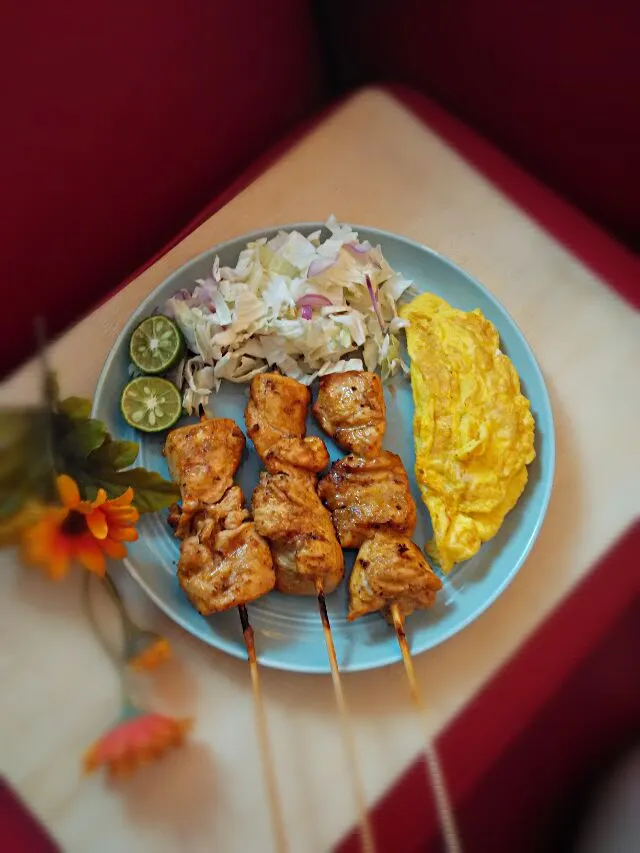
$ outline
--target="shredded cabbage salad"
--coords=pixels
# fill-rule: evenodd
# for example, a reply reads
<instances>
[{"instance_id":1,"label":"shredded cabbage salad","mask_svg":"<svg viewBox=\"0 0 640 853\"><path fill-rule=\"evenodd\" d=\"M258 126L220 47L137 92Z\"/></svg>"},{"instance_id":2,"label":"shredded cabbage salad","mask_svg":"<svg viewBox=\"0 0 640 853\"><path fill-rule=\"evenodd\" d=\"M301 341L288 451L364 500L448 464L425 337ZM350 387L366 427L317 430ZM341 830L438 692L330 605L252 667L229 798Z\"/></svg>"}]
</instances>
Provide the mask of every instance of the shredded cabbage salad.
<instances>
[{"instance_id":1,"label":"shredded cabbage salad","mask_svg":"<svg viewBox=\"0 0 640 853\"><path fill-rule=\"evenodd\" d=\"M323 237L320 230L306 237L296 231L282 231L270 240L263 238L246 245L234 267L221 267L217 256L209 276L196 281L194 291L183 290L167 301L165 311L179 326L192 354L180 365L175 378L184 391L184 408L191 414L208 404L210 395L218 390L223 379L242 384L257 374L274 368L309 386L317 376L349 370L379 370L384 380L401 370L407 375L408 367L401 358L398 332L409 323L398 317L396 302L412 284L389 266L379 247L358 240L358 234L332 217L325 223L330 236Z\"/></svg>"}]
</instances>

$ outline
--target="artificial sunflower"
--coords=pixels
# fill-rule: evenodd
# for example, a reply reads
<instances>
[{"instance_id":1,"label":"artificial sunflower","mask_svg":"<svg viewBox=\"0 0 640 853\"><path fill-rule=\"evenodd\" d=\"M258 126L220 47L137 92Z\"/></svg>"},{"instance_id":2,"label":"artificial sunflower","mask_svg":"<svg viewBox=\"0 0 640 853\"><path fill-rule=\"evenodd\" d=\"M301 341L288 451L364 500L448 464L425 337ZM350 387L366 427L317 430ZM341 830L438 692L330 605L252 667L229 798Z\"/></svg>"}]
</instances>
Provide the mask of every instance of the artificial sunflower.
<instances>
[{"instance_id":1,"label":"artificial sunflower","mask_svg":"<svg viewBox=\"0 0 640 853\"><path fill-rule=\"evenodd\" d=\"M24 532L22 540L24 560L29 563L42 566L53 580L66 576L72 562L77 560L90 571L102 576L106 568L105 556L115 559L122 559L127 553L125 543L139 538L134 526L139 517L138 511L131 505L134 494L130 487L118 498L109 500L104 489L99 489L95 501L81 501L79 489L75 481L67 475L61 475L55 480L62 507L48 507L34 526Z\"/></svg>"},{"instance_id":2,"label":"artificial sunflower","mask_svg":"<svg viewBox=\"0 0 640 853\"><path fill-rule=\"evenodd\" d=\"M111 778L120 778L128 776L143 764L160 758L171 748L180 746L192 724L190 719L177 719L154 713L144 713L131 709L122 720L95 742L84 755L84 768L86 773L91 773L102 765L107 769Z\"/></svg>"}]
</instances>

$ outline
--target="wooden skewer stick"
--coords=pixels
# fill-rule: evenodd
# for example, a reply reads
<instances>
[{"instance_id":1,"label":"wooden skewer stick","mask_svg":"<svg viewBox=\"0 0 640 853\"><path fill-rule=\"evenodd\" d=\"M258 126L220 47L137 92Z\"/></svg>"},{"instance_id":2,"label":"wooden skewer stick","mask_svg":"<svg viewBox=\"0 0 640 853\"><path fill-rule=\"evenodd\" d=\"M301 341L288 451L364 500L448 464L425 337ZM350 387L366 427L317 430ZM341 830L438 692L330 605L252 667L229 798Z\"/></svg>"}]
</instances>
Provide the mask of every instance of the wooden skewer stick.
<instances>
[{"instance_id":1,"label":"wooden skewer stick","mask_svg":"<svg viewBox=\"0 0 640 853\"><path fill-rule=\"evenodd\" d=\"M287 847L281 806L278 794L272 754L268 734L258 666L255 649L254 634L245 605L239 605L238 609L250 667L256 715L256 726L262 755L265 780L269 801L276 850L280 853L286 853Z\"/></svg>"},{"instance_id":2,"label":"wooden skewer stick","mask_svg":"<svg viewBox=\"0 0 640 853\"><path fill-rule=\"evenodd\" d=\"M343 690L323 588L321 582L316 582L317 597L331 671L332 679L336 700L343 725L343 732L349 765L355 791L359 816L361 842L364 853L374 853L375 847L373 832L370 818L367 810L363 787L358 769L354 734Z\"/></svg>"},{"instance_id":3,"label":"wooden skewer stick","mask_svg":"<svg viewBox=\"0 0 640 853\"><path fill-rule=\"evenodd\" d=\"M461 853L462 848L450 799L447 790L446 784L434 744L426 722L426 705L418 684L408 643L404 628L404 620L397 603L392 603L390 609L396 634L401 651L413 701L424 728L425 742L425 757L430 781L436 804L437 811L442 833L448 853Z\"/></svg>"}]
</instances>

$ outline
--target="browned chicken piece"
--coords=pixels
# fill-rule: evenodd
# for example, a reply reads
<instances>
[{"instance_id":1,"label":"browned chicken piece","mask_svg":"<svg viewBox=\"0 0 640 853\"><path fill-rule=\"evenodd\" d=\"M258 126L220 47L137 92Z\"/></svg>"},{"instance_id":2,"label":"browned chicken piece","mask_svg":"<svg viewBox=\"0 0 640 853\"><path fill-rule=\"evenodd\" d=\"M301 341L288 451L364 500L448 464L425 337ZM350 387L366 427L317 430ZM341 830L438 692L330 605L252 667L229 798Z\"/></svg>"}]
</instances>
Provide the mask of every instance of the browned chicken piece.
<instances>
[{"instance_id":1,"label":"browned chicken piece","mask_svg":"<svg viewBox=\"0 0 640 853\"><path fill-rule=\"evenodd\" d=\"M329 463L329 454L323 441L316 436L303 438L286 438L279 441L267 451L264 458L265 466L270 473L291 472L296 471L309 473L314 490L316 483L315 475L327 467Z\"/></svg>"},{"instance_id":2,"label":"browned chicken piece","mask_svg":"<svg viewBox=\"0 0 640 853\"><path fill-rule=\"evenodd\" d=\"M188 512L203 504L216 504L233 483L233 477L239 465L245 445L245 436L233 420L204 417L198 423L171 430L167 436L164 447L164 452L172 479L180 485L183 512Z\"/></svg>"},{"instance_id":3,"label":"browned chicken piece","mask_svg":"<svg viewBox=\"0 0 640 853\"><path fill-rule=\"evenodd\" d=\"M387 451L381 451L379 455L369 458L351 455L346 456L334 463L330 471L319 483L318 494L331 512L341 545L345 548L357 548L377 530L391 530L411 537L416 526L416 506L410 491L408 478L400 457Z\"/></svg>"},{"instance_id":4,"label":"browned chicken piece","mask_svg":"<svg viewBox=\"0 0 640 853\"><path fill-rule=\"evenodd\" d=\"M263 472L253 495L252 506L256 529L271 542L276 574L276 589L285 593L303 595L317 595L316 582L320 582L324 593L331 593L341 582L344 571L343 552L337 540L330 514L322 504L315 489L315 478L310 472L294 469L276 473Z\"/></svg>"},{"instance_id":5,"label":"browned chicken piece","mask_svg":"<svg viewBox=\"0 0 640 853\"><path fill-rule=\"evenodd\" d=\"M245 421L248 435L252 440L259 455L263 460L270 447L283 438L295 437L302 438L306 430L306 414L310 399L309 388L294 380L274 373L258 374L250 382L250 396L245 413Z\"/></svg>"},{"instance_id":6,"label":"browned chicken piece","mask_svg":"<svg viewBox=\"0 0 640 853\"><path fill-rule=\"evenodd\" d=\"M220 519L211 518L208 510L200 519L198 532L189 536L183 541L178 566L178 577L180 585L198 611L204 615L221 612L253 601L273 589L275 580L272 558L268 544L257 532L253 522L245 521L238 526L229 528L220 524Z\"/></svg>"},{"instance_id":7,"label":"browned chicken piece","mask_svg":"<svg viewBox=\"0 0 640 853\"><path fill-rule=\"evenodd\" d=\"M199 534L201 538L208 539L207 531L216 530L220 528L232 529L238 527L249 518L249 511L245 508L243 492L239 486L233 485L227 491L221 500L216 504L200 505L197 510L190 515L186 524L185 521L186 514L179 504L173 504L169 509L167 523L174 529L176 538L184 539L195 532Z\"/></svg>"},{"instance_id":8,"label":"browned chicken piece","mask_svg":"<svg viewBox=\"0 0 640 853\"><path fill-rule=\"evenodd\" d=\"M386 412L381 380L376 374L370 372L350 371L350 372L330 374L321 378L318 396L312 410L315 417L324 431L335 439L340 446L347 451L359 456L374 456L380 453L386 425L385 420Z\"/></svg>"},{"instance_id":9,"label":"browned chicken piece","mask_svg":"<svg viewBox=\"0 0 640 853\"><path fill-rule=\"evenodd\" d=\"M433 572L422 552L410 539L397 533L381 531L364 542L356 558L349 584L349 608L348 619L352 621L369 613L381 610L386 618L390 618L389 609L391 604L397 604L403 616L407 616L417 609L428 608L434 604L437 592L442 586L441 581Z\"/></svg>"},{"instance_id":10,"label":"browned chicken piece","mask_svg":"<svg viewBox=\"0 0 640 853\"><path fill-rule=\"evenodd\" d=\"M269 546L256 530L245 507L242 490L233 481L245 443L243 434L232 419L203 419L198 424L173 430L166 438L165 451L172 476L181 486L182 506L171 506L168 521L182 541L178 570L179 583L197 610L205 616L250 602L273 589L276 580Z\"/></svg>"}]
</instances>

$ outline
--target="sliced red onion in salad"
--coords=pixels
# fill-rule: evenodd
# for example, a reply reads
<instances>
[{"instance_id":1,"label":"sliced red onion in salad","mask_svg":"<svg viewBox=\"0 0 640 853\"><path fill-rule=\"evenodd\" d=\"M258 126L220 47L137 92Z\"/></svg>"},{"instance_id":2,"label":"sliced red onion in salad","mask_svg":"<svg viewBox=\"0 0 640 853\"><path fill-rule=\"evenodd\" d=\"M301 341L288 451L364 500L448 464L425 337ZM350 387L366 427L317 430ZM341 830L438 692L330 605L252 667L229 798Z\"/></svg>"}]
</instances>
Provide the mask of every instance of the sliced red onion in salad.
<instances>
[{"instance_id":1,"label":"sliced red onion in salad","mask_svg":"<svg viewBox=\"0 0 640 853\"><path fill-rule=\"evenodd\" d=\"M309 279L322 274L335 265L338 259L337 255L326 257L319 257L313 260L309 266L307 274Z\"/></svg>"},{"instance_id":2,"label":"sliced red onion in salad","mask_svg":"<svg viewBox=\"0 0 640 853\"><path fill-rule=\"evenodd\" d=\"M179 300L183 301L191 298L192 294L185 288L183 288L175 294L173 298Z\"/></svg>"},{"instance_id":3,"label":"sliced red onion in salad","mask_svg":"<svg viewBox=\"0 0 640 853\"><path fill-rule=\"evenodd\" d=\"M296 302L296 307L301 308L300 315L304 320L312 320L313 309L332 305L332 301L322 294L314 293L308 293L301 297Z\"/></svg>"},{"instance_id":4,"label":"sliced red onion in salad","mask_svg":"<svg viewBox=\"0 0 640 853\"><path fill-rule=\"evenodd\" d=\"M384 334L386 325L382 316L378 297L371 280L370 276L366 274L366 284L372 304L374 310L381 330Z\"/></svg>"},{"instance_id":5,"label":"sliced red onion in salad","mask_svg":"<svg viewBox=\"0 0 640 853\"><path fill-rule=\"evenodd\" d=\"M368 241L359 242L357 241L345 244L345 248L349 249L356 253L361 254L365 254L372 250L372 244Z\"/></svg>"},{"instance_id":6,"label":"sliced red onion in salad","mask_svg":"<svg viewBox=\"0 0 640 853\"><path fill-rule=\"evenodd\" d=\"M334 303L327 297L318 293L308 293L296 300L296 307L309 307L314 308L326 306L330 306Z\"/></svg>"}]
</instances>

